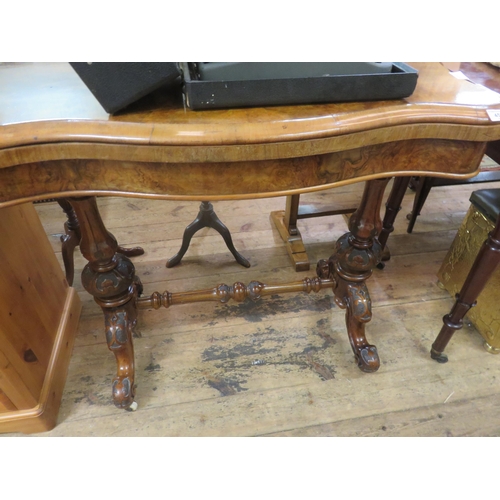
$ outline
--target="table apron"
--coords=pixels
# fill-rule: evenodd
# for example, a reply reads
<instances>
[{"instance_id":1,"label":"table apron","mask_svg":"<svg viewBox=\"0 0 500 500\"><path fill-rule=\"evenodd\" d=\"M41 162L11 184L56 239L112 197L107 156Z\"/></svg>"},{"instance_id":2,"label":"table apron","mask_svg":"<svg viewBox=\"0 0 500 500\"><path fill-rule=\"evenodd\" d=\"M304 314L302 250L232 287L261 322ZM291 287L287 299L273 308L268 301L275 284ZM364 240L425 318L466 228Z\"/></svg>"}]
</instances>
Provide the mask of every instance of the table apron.
<instances>
[{"instance_id":1,"label":"table apron","mask_svg":"<svg viewBox=\"0 0 500 500\"><path fill-rule=\"evenodd\" d=\"M476 175L487 144L483 142L462 141L441 139L414 139L371 145L343 151L303 157L268 160L205 163L201 162L185 163L122 161L101 159L69 159L35 162L0 168L0 207L41 199L91 195L135 197L180 200L211 200L261 198L309 192L372 179L398 175L421 175L454 178L466 178Z\"/></svg>"}]
</instances>

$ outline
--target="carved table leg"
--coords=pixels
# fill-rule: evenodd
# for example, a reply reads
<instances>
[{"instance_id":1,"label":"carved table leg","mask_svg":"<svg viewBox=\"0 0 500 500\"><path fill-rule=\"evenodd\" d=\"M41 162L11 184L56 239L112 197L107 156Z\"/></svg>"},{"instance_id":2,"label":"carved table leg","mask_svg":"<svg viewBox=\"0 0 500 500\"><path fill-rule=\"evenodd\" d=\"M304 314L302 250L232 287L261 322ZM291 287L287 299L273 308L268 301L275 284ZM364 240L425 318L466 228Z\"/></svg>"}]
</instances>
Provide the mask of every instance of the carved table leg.
<instances>
[{"instance_id":1,"label":"carved table leg","mask_svg":"<svg viewBox=\"0 0 500 500\"><path fill-rule=\"evenodd\" d=\"M380 269L383 269L385 265L384 262L390 260L390 252L387 246L387 241L389 236L394 230L394 222L398 213L401 209L401 204L407 189L411 177L395 177L393 185L386 204L386 210L382 224L382 227L378 237L379 242L383 248L382 261L376 266Z\"/></svg>"},{"instance_id":2,"label":"carved table leg","mask_svg":"<svg viewBox=\"0 0 500 500\"><path fill-rule=\"evenodd\" d=\"M118 408L133 409L137 406L134 400L134 358L132 334L137 322L136 300L140 283L135 274L134 266L128 257L117 252L118 246L115 237L106 230L98 210L95 197L68 199L79 220L81 233L80 250L88 262L82 273L82 284L100 306L104 312L106 339L110 350L114 353L117 363L117 373L112 386L114 403Z\"/></svg>"},{"instance_id":3,"label":"carved table leg","mask_svg":"<svg viewBox=\"0 0 500 500\"><path fill-rule=\"evenodd\" d=\"M357 362L360 369L365 372L374 372L378 370L380 363L376 347L368 343L365 334L365 325L372 317L370 296L365 281L371 276L373 268L381 260L382 248L376 236L381 225L380 212L384 191L389 179L367 181L360 205L349 221L349 231L337 241L335 252L327 262L319 261L317 273L320 277L332 279L335 283L334 288L335 300L338 306L346 309L346 322L349 339Z\"/></svg>"},{"instance_id":4,"label":"carved table leg","mask_svg":"<svg viewBox=\"0 0 500 500\"><path fill-rule=\"evenodd\" d=\"M61 235L62 251L63 262L65 269L66 279L69 285L72 286L74 279L74 250L79 244L81 239L81 235L79 222L75 212L68 200L63 199L56 200L67 216L67 220L64 224L65 231L65 235ZM144 254L144 250L140 247L126 248L118 246L118 252L129 257L137 256Z\"/></svg>"},{"instance_id":5,"label":"carved table leg","mask_svg":"<svg viewBox=\"0 0 500 500\"><path fill-rule=\"evenodd\" d=\"M500 217L499 217L493 230L483 244L460 291L456 296L456 301L449 314L443 317L443 327L434 342L431 349L431 358L441 363L447 362L448 358L443 352L455 331L461 329L463 325L463 318L470 308L474 306L477 298L486 285L490 277L493 273L500 262Z\"/></svg>"}]
</instances>

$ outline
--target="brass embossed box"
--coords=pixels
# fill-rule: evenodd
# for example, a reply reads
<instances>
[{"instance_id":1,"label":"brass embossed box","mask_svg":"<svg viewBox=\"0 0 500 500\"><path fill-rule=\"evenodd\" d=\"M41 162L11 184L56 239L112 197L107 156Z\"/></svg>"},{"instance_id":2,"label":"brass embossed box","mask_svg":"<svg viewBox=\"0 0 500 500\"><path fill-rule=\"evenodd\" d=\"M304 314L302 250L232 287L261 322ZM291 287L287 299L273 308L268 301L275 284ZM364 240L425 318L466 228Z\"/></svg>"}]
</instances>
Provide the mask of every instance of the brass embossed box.
<instances>
[{"instance_id":1,"label":"brass embossed box","mask_svg":"<svg viewBox=\"0 0 500 500\"><path fill-rule=\"evenodd\" d=\"M460 290L483 243L494 226L494 222L487 217L475 206L471 205L467 214L438 272L438 278L448 292L454 297ZM491 352L500 353L500 266L493 274L477 300L477 305L469 310L467 316L485 340L485 347Z\"/></svg>"}]
</instances>

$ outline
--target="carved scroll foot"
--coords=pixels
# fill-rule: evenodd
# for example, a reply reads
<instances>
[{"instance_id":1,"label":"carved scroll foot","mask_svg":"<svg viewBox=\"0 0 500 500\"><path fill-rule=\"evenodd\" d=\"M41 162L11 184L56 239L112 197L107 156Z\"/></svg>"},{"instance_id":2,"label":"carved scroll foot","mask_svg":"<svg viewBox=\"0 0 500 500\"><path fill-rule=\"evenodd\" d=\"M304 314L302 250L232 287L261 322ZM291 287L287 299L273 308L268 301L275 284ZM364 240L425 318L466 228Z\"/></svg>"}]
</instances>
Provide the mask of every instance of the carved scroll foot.
<instances>
[{"instance_id":1,"label":"carved scroll foot","mask_svg":"<svg viewBox=\"0 0 500 500\"><path fill-rule=\"evenodd\" d=\"M136 332L137 320L137 308L136 304L139 289L143 290L140 281L135 275L133 263L122 254L115 254L113 261L116 266L105 272L97 272L87 265L82 274L82 282L85 288L93 294L96 302L102 309L104 315L106 340L109 349L115 356L117 367L117 374L112 383L112 393L115 406L122 409L130 409L134 403L135 387L133 336L141 336Z\"/></svg>"},{"instance_id":2,"label":"carved scroll foot","mask_svg":"<svg viewBox=\"0 0 500 500\"><path fill-rule=\"evenodd\" d=\"M114 379L112 385L112 393L115 406L119 408L134 410L137 406L134 402L135 393L134 376L134 352L132 338L137 321L137 314L134 300L130 300L128 303L121 307L104 310L105 322L105 330L108 347L115 356L117 364L117 375Z\"/></svg>"},{"instance_id":3,"label":"carved scroll foot","mask_svg":"<svg viewBox=\"0 0 500 500\"><path fill-rule=\"evenodd\" d=\"M334 290L335 301L339 307L346 309L346 326L349 339L358 367L364 372L376 372L380 366L380 361L376 347L368 342L365 335L365 324L371 320L372 316L370 295L365 281L371 274L371 269L378 261L382 252L378 241L374 239L371 248L359 250L351 245L352 238L348 233L339 239L335 253L328 262L328 271L326 270L324 261L319 261L317 271L319 275L329 275L335 284ZM359 271L354 274L352 265L348 266L345 264L351 262L355 259ZM342 266L348 267L347 272Z\"/></svg>"},{"instance_id":4,"label":"carved scroll foot","mask_svg":"<svg viewBox=\"0 0 500 500\"><path fill-rule=\"evenodd\" d=\"M380 208L385 187L389 179L377 179L366 183L362 199L358 209L351 217L349 221L350 232L345 234L337 240L335 251L328 261L318 261L317 274L324 279L326 275L334 284L333 288L336 304L340 307L346 309L346 324L349 340L359 368L365 372L376 372L380 366L380 361L376 347L368 343L365 334L365 324L372 319L371 301L365 282L371 276L373 268L381 261L383 248L377 238L377 228L381 228L380 213Z\"/></svg>"},{"instance_id":5,"label":"carved scroll foot","mask_svg":"<svg viewBox=\"0 0 500 500\"><path fill-rule=\"evenodd\" d=\"M359 368L364 372L369 373L374 372L378 370L380 366L380 362L377 350L375 346L372 345L368 345L359 350L356 356Z\"/></svg>"},{"instance_id":6,"label":"carved scroll foot","mask_svg":"<svg viewBox=\"0 0 500 500\"><path fill-rule=\"evenodd\" d=\"M365 324L369 322L372 318L371 301L368 290L364 281L354 282L350 282L344 279L339 273L335 255L329 260L322 260L318 261L316 272L319 277L324 280L329 279L333 285L333 289L335 296L335 301L339 307L346 309L346 324L348 336L358 367L364 372L374 372L378 370L380 366L380 361L376 347L368 343L365 334Z\"/></svg>"},{"instance_id":7,"label":"carved scroll foot","mask_svg":"<svg viewBox=\"0 0 500 500\"><path fill-rule=\"evenodd\" d=\"M359 368L364 372L374 372L378 370L380 366L380 361L376 347L368 343L365 334L365 324L370 321L372 316L371 309L371 302L367 287L364 283L354 284L347 284L346 303L346 323L348 336Z\"/></svg>"}]
</instances>

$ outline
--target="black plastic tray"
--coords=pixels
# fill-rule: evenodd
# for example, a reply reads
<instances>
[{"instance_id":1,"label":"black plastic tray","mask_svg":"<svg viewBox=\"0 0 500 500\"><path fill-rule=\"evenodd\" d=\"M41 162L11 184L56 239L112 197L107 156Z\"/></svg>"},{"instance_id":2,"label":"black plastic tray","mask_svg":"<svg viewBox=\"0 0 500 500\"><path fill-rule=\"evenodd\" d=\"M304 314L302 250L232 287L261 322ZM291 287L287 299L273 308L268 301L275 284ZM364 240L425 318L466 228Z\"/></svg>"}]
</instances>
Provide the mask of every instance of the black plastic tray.
<instances>
[{"instance_id":1,"label":"black plastic tray","mask_svg":"<svg viewBox=\"0 0 500 500\"><path fill-rule=\"evenodd\" d=\"M200 74L198 63L179 63L184 83L183 90L187 106L192 110L257 106L288 105L317 103L380 100L404 98L412 94L416 86L418 75L417 70L403 63L392 63L382 73L367 73L331 74L320 76L307 76L307 70L304 77L251 79L232 79L204 80ZM295 63L304 67L304 63ZM314 67L315 63L308 63Z\"/></svg>"}]
</instances>

